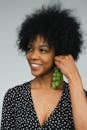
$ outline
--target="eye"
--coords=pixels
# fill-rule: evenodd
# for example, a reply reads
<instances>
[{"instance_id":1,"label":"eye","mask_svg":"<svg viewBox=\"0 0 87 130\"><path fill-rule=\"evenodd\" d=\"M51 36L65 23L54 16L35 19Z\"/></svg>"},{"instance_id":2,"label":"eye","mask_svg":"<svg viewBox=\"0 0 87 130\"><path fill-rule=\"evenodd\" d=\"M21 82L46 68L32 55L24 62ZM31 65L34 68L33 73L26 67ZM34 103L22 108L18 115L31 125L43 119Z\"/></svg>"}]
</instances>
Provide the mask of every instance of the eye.
<instances>
[{"instance_id":1,"label":"eye","mask_svg":"<svg viewBox=\"0 0 87 130\"><path fill-rule=\"evenodd\" d=\"M32 47L27 47L27 48L26 52L29 53L27 52L32 52L33 48L32 50Z\"/></svg>"},{"instance_id":2,"label":"eye","mask_svg":"<svg viewBox=\"0 0 87 130\"><path fill-rule=\"evenodd\" d=\"M41 53L47 53L48 51L48 49L46 49L42 48L41 50L40 48Z\"/></svg>"}]
</instances>

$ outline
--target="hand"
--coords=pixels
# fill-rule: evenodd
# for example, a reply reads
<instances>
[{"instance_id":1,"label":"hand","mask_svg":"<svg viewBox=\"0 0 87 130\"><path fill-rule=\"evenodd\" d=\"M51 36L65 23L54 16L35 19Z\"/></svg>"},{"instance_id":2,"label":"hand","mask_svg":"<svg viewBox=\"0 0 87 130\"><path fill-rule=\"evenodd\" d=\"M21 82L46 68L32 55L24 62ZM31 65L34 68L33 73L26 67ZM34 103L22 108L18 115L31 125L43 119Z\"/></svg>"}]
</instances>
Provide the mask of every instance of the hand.
<instances>
[{"instance_id":1,"label":"hand","mask_svg":"<svg viewBox=\"0 0 87 130\"><path fill-rule=\"evenodd\" d=\"M73 78L75 74L79 75L79 73L77 67L73 58L72 55L62 56L63 55L59 56L56 56L54 59L55 64L67 78L70 79L72 76Z\"/></svg>"}]
</instances>

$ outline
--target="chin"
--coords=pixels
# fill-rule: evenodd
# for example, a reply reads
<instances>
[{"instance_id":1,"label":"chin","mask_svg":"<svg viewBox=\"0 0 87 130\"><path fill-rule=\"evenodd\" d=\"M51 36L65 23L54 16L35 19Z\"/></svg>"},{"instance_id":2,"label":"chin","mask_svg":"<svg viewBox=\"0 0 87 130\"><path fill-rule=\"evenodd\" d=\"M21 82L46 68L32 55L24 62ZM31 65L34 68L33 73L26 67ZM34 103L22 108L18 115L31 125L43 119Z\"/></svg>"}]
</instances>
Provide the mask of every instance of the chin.
<instances>
[{"instance_id":1,"label":"chin","mask_svg":"<svg viewBox=\"0 0 87 130\"><path fill-rule=\"evenodd\" d=\"M44 72L31 72L33 76L38 77L40 77L46 75L46 73Z\"/></svg>"},{"instance_id":2,"label":"chin","mask_svg":"<svg viewBox=\"0 0 87 130\"><path fill-rule=\"evenodd\" d=\"M35 72L31 72L33 76L37 77L42 75L42 73Z\"/></svg>"}]
</instances>

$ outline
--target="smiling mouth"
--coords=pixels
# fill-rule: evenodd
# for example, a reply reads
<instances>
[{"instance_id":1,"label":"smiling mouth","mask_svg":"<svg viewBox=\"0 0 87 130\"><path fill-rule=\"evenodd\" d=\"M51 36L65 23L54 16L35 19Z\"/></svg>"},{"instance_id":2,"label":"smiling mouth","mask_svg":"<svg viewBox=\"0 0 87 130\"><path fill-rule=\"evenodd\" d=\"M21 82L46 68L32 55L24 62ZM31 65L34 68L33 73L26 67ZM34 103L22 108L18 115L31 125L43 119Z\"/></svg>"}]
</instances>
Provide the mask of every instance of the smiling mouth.
<instances>
[{"instance_id":1,"label":"smiling mouth","mask_svg":"<svg viewBox=\"0 0 87 130\"><path fill-rule=\"evenodd\" d=\"M32 68L37 68L41 66L41 64L37 64L33 63L31 65Z\"/></svg>"}]
</instances>

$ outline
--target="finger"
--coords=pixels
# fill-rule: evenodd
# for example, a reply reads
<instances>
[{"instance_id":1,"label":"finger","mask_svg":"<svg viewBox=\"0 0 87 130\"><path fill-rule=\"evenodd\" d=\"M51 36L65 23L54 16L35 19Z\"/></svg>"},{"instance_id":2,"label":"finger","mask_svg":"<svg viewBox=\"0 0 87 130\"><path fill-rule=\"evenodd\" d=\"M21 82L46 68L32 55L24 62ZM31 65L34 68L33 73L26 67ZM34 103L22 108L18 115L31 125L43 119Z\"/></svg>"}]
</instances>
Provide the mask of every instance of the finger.
<instances>
[{"instance_id":1,"label":"finger","mask_svg":"<svg viewBox=\"0 0 87 130\"><path fill-rule=\"evenodd\" d=\"M65 55L55 56L55 60L64 60L73 59L72 55L68 54L69 55Z\"/></svg>"},{"instance_id":2,"label":"finger","mask_svg":"<svg viewBox=\"0 0 87 130\"><path fill-rule=\"evenodd\" d=\"M65 64L61 62L63 61L55 60L55 65L59 68L63 67L61 66Z\"/></svg>"},{"instance_id":3,"label":"finger","mask_svg":"<svg viewBox=\"0 0 87 130\"><path fill-rule=\"evenodd\" d=\"M68 54L67 56L55 56L54 60L55 58L55 62L56 61L68 60L69 58Z\"/></svg>"}]
</instances>

